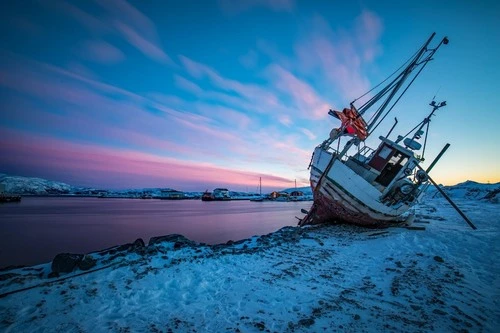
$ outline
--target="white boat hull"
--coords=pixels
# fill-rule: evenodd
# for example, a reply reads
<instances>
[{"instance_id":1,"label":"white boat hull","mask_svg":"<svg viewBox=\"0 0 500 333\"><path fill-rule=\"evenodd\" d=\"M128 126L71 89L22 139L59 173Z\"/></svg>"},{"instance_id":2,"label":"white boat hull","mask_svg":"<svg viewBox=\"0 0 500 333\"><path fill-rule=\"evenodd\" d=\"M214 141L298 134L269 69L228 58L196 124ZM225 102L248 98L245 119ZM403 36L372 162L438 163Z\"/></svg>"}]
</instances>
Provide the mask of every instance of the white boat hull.
<instances>
[{"instance_id":1,"label":"white boat hull","mask_svg":"<svg viewBox=\"0 0 500 333\"><path fill-rule=\"evenodd\" d=\"M332 159L332 154L318 147L315 151L311 167L310 181L314 196L314 205L303 224L314 224L330 222L349 223L360 225L385 226L405 221L402 215L412 207L404 203L389 206L380 201L382 195L381 191L361 177L339 160L335 160L327 173L322 178L322 175Z\"/></svg>"}]
</instances>

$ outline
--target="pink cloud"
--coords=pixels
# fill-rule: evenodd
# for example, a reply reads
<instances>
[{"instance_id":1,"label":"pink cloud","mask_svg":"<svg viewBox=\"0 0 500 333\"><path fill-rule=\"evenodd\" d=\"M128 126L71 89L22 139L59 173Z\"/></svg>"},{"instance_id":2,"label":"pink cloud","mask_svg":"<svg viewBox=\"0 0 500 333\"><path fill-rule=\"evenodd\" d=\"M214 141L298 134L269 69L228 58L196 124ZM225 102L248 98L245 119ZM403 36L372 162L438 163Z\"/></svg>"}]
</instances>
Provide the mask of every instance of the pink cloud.
<instances>
[{"instance_id":1,"label":"pink cloud","mask_svg":"<svg viewBox=\"0 0 500 333\"><path fill-rule=\"evenodd\" d=\"M183 77L176 74L174 76L174 81L177 87L192 93L193 94L198 96L202 94L203 94L203 89L200 87L195 83Z\"/></svg>"},{"instance_id":2,"label":"pink cloud","mask_svg":"<svg viewBox=\"0 0 500 333\"><path fill-rule=\"evenodd\" d=\"M288 127L289 126L293 124L293 122L289 115L281 115L279 116L278 117L278 121L284 125Z\"/></svg>"},{"instance_id":3,"label":"pink cloud","mask_svg":"<svg viewBox=\"0 0 500 333\"><path fill-rule=\"evenodd\" d=\"M316 140L317 136L309 130L305 128L302 128L300 129L302 133L306 135L310 140Z\"/></svg>"},{"instance_id":4,"label":"pink cloud","mask_svg":"<svg viewBox=\"0 0 500 333\"><path fill-rule=\"evenodd\" d=\"M326 79L337 88L343 99L349 101L369 90L370 82L363 74L362 66L366 63L370 62L382 51L379 40L383 29L382 21L375 13L365 10L355 19L352 31L343 31L339 32L333 31L326 20L320 16L314 17L312 30L295 47L299 62L305 71L317 70L325 75Z\"/></svg>"},{"instance_id":5,"label":"pink cloud","mask_svg":"<svg viewBox=\"0 0 500 333\"><path fill-rule=\"evenodd\" d=\"M83 141L91 140L102 145L114 145L175 156L180 160L196 161L200 166L205 160L229 168L265 173L270 170L277 174L292 178L293 170L306 168L310 157L310 151L295 147L304 144L298 139L286 139L274 128L258 123L256 119L240 112L242 105L236 105L241 108L214 106L207 102L192 102L152 95L142 96L121 88L55 66L15 57L0 66L0 84L16 90L22 95L7 106L17 118L9 120L33 128L37 128L37 133L56 133L60 136L70 135ZM203 91L203 95L209 99L227 97L237 104L245 99L212 91ZM32 105L25 104L22 109L19 101L32 101ZM161 111L164 115L152 114L149 109ZM274 146L271 141L281 142L280 146ZM257 95L254 100L247 103L257 102Z\"/></svg>"},{"instance_id":6,"label":"pink cloud","mask_svg":"<svg viewBox=\"0 0 500 333\"><path fill-rule=\"evenodd\" d=\"M118 31L122 33L123 37L133 46L147 56L155 60L162 62L169 63L173 63L169 56L162 50L160 46L153 42L147 39L132 28L128 25L117 21L114 24Z\"/></svg>"},{"instance_id":7,"label":"pink cloud","mask_svg":"<svg viewBox=\"0 0 500 333\"><path fill-rule=\"evenodd\" d=\"M275 109L280 107L284 108L280 103L278 98L265 87L260 86L253 84L244 83L234 80L225 78L212 68L208 66L192 60L184 56L180 56L179 58L189 73L195 78L200 79L207 76L215 86L221 89L234 92L243 97L249 101L253 102L253 106L248 111L266 112L270 109Z\"/></svg>"},{"instance_id":8,"label":"pink cloud","mask_svg":"<svg viewBox=\"0 0 500 333\"><path fill-rule=\"evenodd\" d=\"M113 16L118 17L131 24L139 31L145 34L150 36L155 39L158 37L154 23L145 15L125 0L105 0L103 1L98 1L99 5L107 9Z\"/></svg>"},{"instance_id":9,"label":"pink cloud","mask_svg":"<svg viewBox=\"0 0 500 333\"><path fill-rule=\"evenodd\" d=\"M305 118L312 116L315 118L324 118L329 108L329 104L322 100L310 85L299 79L294 75L280 66L275 64L268 66L269 77L274 81L274 84L277 89L290 96L297 107Z\"/></svg>"},{"instance_id":10,"label":"pink cloud","mask_svg":"<svg viewBox=\"0 0 500 333\"><path fill-rule=\"evenodd\" d=\"M107 15L98 16L93 14L88 13L74 5L64 1L58 1L54 4L49 3L46 5L51 5L75 18L81 24L94 33L97 33L101 38L110 33L118 34L128 43L146 56L156 61L172 64L172 61L162 48L159 37L153 22L148 17L124 0L109 0L96 2L107 11ZM101 47L100 52L104 52ZM116 49L114 52L116 57ZM107 50L108 54L111 51Z\"/></svg>"},{"instance_id":11,"label":"pink cloud","mask_svg":"<svg viewBox=\"0 0 500 333\"><path fill-rule=\"evenodd\" d=\"M99 4L107 10L112 15L111 23L122 36L129 43L145 55L156 61L167 63L173 63L169 56L163 51L158 34L153 22L145 15L125 0L124 0L110 0L106 1L100 1Z\"/></svg>"},{"instance_id":12,"label":"pink cloud","mask_svg":"<svg viewBox=\"0 0 500 333\"><path fill-rule=\"evenodd\" d=\"M120 62L124 59L124 54L116 47L111 44L101 40L93 40L83 43L83 54L91 60L105 64L112 64Z\"/></svg>"},{"instance_id":13,"label":"pink cloud","mask_svg":"<svg viewBox=\"0 0 500 333\"><path fill-rule=\"evenodd\" d=\"M295 0L240 0L236 1L228 0L219 0L219 5L226 13L231 14L238 14L245 11L250 10L254 8L266 8L278 12L291 12L295 7Z\"/></svg>"},{"instance_id":14,"label":"pink cloud","mask_svg":"<svg viewBox=\"0 0 500 333\"><path fill-rule=\"evenodd\" d=\"M197 102L194 105L199 112L207 117L218 121L218 123L224 124L228 127L237 129L241 130L247 128L251 122L251 120L248 116L243 113L233 109L219 105L210 104Z\"/></svg>"},{"instance_id":15,"label":"pink cloud","mask_svg":"<svg viewBox=\"0 0 500 333\"><path fill-rule=\"evenodd\" d=\"M108 25L100 19L84 11L72 4L64 0L57 0L55 1L51 1L43 2L45 5L50 6L65 13L70 15L89 30L93 32L103 33L111 31Z\"/></svg>"},{"instance_id":16,"label":"pink cloud","mask_svg":"<svg viewBox=\"0 0 500 333\"><path fill-rule=\"evenodd\" d=\"M15 165L23 169L30 168L34 170L45 170L49 173L69 174L73 183L88 183L88 177L97 178L97 182L93 186L102 186L126 188L133 186L170 186L175 183L179 188L183 184L191 189L198 184L198 190L203 190L202 186L221 184L225 186L243 186L254 185L256 179L261 176L266 176L266 185L280 188L290 184L290 179L248 171L223 168L207 163L201 164L188 162L130 150L114 150L93 145L78 144L37 136L33 136L7 130L2 130L0 134L1 145L0 152L5 158L4 165ZM108 183L105 177L109 174L121 177L119 183Z\"/></svg>"},{"instance_id":17,"label":"pink cloud","mask_svg":"<svg viewBox=\"0 0 500 333\"><path fill-rule=\"evenodd\" d=\"M363 46L362 49L364 52L364 60L368 62L372 62L374 58L382 53L382 49L378 42L382 34L383 30L383 24L382 19L372 12L367 10L363 10L362 12L356 19L357 38L359 39L359 44Z\"/></svg>"}]
</instances>

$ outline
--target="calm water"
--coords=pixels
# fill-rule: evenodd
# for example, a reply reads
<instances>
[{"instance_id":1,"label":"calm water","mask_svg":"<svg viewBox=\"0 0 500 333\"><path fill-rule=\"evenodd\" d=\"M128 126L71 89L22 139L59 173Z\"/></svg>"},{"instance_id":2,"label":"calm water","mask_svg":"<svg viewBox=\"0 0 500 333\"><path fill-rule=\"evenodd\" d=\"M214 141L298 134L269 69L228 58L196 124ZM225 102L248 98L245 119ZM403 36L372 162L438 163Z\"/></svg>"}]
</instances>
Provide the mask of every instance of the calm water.
<instances>
[{"instance_id":1,"label":"calm water","mask_svg":"<svg viewBox=\"0 0 500 333\"><path fill-rule=\"evenodd\" d=\"M0 267L11 265L29 265L51 261L56 254L61 252L86 253L121 244L133 242L136 238L141 238L147 243L150 237L177 233L195 241L213 244L242 239L275 231L284 226L294 226L298 223L294 216L301 216L300 208L310 209L311 202L252 202L248 201L204 202L197 200L170 201L164 200L112 199L84 198L42 198L24 197L20 203L0 204Z\"/></svg>"}]
</instances>

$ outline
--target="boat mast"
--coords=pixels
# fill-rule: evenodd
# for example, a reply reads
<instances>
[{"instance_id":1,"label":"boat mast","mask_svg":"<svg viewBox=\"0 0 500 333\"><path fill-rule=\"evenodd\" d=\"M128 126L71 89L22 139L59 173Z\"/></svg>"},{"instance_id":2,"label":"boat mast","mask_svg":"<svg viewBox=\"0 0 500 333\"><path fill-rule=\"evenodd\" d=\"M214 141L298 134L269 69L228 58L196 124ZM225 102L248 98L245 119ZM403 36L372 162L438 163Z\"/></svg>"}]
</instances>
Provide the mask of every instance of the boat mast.
<instances>
[{"instance_id":1,"label":"boat mast","mask_svg":"<svg viewBox=\"0 0 500 333\"><path fill-rule=\"evenodd\" d=\"M377 122L399 90L404 84L407 78L412 74L413 70L421 64L424 64L419 71L414 76L394 103L386 113L384 117L389 113L424 68L428 61L432 60L432 57L442 44L448 44L448 38L444 37L437 47L433 49L428 49L428 46L436 34L437 33L432 33L428 39L412 59L412 61L402 70L398 76L381 90L372 98L359 108L358 112L360 116L362 115L371 107L384 96L389 93L382 105L379 108L367 126L368 137L374 129L378 126ZM350 104L354 107L353 103L357 100L355 100ZM431 52L426 55L429 50Z\"/></svg>"},{"instance_id":2,"label":"boat mast","mask_svg":"<svg viewBox=\"0 0 500 333\"><path fill-rule=\"evenodd\" d=\"M399 143L402 139L408 137L414 130L415 132L410 141L411 143L417 139L422 135L424 126L427 126L425 133L425 138L421 159L423 162L424 158L427 140L429 129L429 125L431 121L431 117L434 115L435 111L442 107L447 106L446 101L444 101L437 103L433 100L429 105L433 107L431 113L421 122L409 132L403 136L399 136L395 142L395 143Z\"/></svg>"}]
</instances>

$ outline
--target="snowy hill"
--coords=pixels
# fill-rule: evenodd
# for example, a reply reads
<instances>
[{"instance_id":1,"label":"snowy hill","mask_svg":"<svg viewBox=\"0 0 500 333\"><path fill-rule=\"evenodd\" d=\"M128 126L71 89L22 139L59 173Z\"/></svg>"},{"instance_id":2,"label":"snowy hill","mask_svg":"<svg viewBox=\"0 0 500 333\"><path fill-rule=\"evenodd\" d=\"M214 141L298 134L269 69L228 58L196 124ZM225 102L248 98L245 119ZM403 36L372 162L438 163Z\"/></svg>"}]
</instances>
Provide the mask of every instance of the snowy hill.
<instances>
[{"instance_id":1,"label":"snowy hill","mask_svg":"<svg viewBox=\"0 0 500 333\"><path fill-rule=\"evenodd\" d=\"M312 195L312 190L310 186L306 186L308 187L290 188L288 188L281 191L282 192L290 193L294 191L299 191L304 193L304 195Z\"/></svg>"},{"instance_id":2,"label":"snowy hill","mask_svg":"<svg viewBox=\"0 0 500 333\"><path fill-rule=\"evenodd\" d=\"M441 186L441 187L447 195L454 199L458 199L459 198L472 200L476 199L483 200L487 200L494 203L498 203L500 196L500 183L490 184L485 184L479 183L472 181L467 181L453 186ZM443 197L434 186L430 186L426 192L426 199L431 198Z\"/></svg>"},{"instance_id":3,"label":"snowy hill","mask_svg":"<svg viewBox=\"0 0 500 333\"><path fill-rule=\"evenodd\" d=\"M47 195L68 194L74 190L74 188L66 183L51 181L39 178L15 176L11 176L4 174L0 174L0 182L4 187L4 191L7 193L39 195Z\"/></svg>"}]
</instances>

